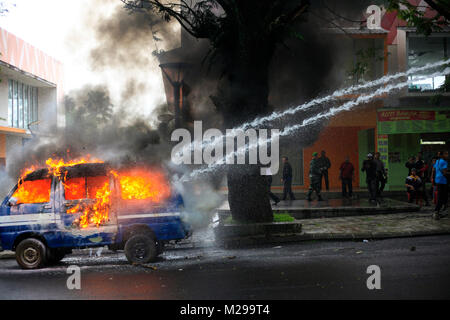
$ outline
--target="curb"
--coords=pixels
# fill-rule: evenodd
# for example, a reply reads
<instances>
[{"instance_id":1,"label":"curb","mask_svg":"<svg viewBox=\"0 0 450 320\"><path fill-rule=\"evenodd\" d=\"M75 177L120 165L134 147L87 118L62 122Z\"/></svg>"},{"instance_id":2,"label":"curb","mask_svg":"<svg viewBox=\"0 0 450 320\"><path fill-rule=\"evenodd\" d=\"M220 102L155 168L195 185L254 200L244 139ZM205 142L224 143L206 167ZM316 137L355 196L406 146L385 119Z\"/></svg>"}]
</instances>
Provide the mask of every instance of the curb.
<instances>
[{"instance_id":1,"label":"curb","mask_svg":"<svg viewBox=\"0 0 450 320\"><path fill-rule=\"evenodd\" d=\"M226 248L233 248L243 246L269 244L274 244L298 242L316 240L367 240L396 238L413 237L440 235L445 235L450 234L450 230L446 230L434 231L427 230L423 231L419 231L391 232L370 234L366 233L354 234L344 234L322 233L309 233L285 235L274 235L270 237L266 237L262 236L258 237L247 237L224 239L216 243L220 246L224 246Z\"/></svg>"}]
</instances>

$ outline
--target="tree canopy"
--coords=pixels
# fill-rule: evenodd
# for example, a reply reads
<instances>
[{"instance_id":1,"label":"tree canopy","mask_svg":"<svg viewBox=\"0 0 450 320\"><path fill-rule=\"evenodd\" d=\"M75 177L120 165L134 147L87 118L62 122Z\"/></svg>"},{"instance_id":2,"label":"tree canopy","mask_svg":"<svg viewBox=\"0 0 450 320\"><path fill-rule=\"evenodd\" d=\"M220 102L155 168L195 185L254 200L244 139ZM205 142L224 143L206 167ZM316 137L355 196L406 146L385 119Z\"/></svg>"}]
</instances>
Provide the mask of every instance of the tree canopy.
<instances>
[{"instance_id":1,"label":"tree canopy","mask_svg":"<svg viewBox=\"0 0 450 320\"><path fill-rule=\"evenodd\" d=\"M407 22L408 26L415 27L418 33L429 35L434 31L440 31L445 27L450 25L450 1L446 0L425 0L425 3L434 10L435 14L428 18L425 13L426 6L415 5L407 0L387 0L388 3L387 8L388 11L397 11L399 18Z\"/></svg>"}]
</instances>

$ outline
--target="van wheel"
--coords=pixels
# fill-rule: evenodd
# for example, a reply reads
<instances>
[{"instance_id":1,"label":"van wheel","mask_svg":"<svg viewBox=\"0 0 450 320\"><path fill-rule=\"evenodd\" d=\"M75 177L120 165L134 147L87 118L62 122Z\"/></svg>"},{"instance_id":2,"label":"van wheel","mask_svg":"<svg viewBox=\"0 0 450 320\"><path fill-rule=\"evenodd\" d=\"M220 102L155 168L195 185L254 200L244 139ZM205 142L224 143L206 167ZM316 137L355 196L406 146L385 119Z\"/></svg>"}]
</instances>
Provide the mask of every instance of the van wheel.
<instances>
[{"instance_id":1,"label":"van wheel","mask_svg":"<svg viewBox=\"0 0 450 320\"><path fill-rule=\"evenodd\" d=\"M41 268L46 262L46 247L40 240L32 238L27 239L23 240L17 245L16 250L16 260L20 266L24 269L34 269Z\"/></svg>"},{"instance_id":2,"label":"van wheel","mask_svg":"<svg viewBox=\"0 0 450 320\"><path fill-rule=\"evenodd\" d=\"M124 250L126 257L130 263L147 263L155 260L157 256L157 250L155 241L151 237L144 234L139 234L133 236L126 241Z\"/></svg>"},{"instance_id":3,"label":"van wheel","mask_svg":"<svg viewBox=\"0 0 450 320\"><path fill-rule=\"evenodd\" d=\"M47 263L51 264L55 264L59 262L65 257L66 253L66 252L60 249L54 249L48 248L47 251L48 252L47 257Z\"/></svg>"}]
</instances>

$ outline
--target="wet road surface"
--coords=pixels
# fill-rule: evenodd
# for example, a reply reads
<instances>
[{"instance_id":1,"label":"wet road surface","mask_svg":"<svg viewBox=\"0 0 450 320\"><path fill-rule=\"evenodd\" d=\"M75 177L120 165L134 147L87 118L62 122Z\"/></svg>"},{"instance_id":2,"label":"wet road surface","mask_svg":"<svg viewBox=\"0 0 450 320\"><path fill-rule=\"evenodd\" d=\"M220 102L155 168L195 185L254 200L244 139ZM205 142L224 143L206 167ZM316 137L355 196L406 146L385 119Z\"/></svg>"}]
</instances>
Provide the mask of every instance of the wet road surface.
<instances>
[{"instance_id":1,"label":"wet road surface","mask_svg":"<svg viewBox=\"0 0 450 320\"><path fill-rule=\"evenodd\" d=\"M450 236L434 236L383 240L366 242L358 241L307 242L278 246L268 246L255 248L225 249L212 247L168 249L157 262L142 266L133 266L128 263L122 252L101 251L93 250L90 257L88 250L69 255L58 265L39 270L21 270L14 259L0 259L0 299L287 299L450 299ZM78 265L81 269L81 290L68 290L66 283L69 276L66 272L69 265ZM378 265L381 269L381 290L368 290L366 281L369 276L366 268L371 265Z\"/></svg>"}]
</instances>

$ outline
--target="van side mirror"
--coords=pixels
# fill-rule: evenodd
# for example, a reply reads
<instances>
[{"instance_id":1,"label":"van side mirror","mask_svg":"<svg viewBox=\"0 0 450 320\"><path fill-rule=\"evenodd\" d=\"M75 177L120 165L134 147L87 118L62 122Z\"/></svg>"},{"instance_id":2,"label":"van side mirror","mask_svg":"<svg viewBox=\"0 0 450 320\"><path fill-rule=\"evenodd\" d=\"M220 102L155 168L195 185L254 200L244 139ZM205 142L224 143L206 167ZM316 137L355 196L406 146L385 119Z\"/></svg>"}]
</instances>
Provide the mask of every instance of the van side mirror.
<instances>
[{"instance_id":1,"label":"van side mirror","mask_svg":"<svg viewBox=\"0 0 450 320\"><path fill-rule=\"evenodd\" d=\"M14 197L11 197L8 201L8 206L13 206L17 205L18 199Z\"/></svg>"}]
</instances>

